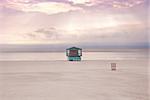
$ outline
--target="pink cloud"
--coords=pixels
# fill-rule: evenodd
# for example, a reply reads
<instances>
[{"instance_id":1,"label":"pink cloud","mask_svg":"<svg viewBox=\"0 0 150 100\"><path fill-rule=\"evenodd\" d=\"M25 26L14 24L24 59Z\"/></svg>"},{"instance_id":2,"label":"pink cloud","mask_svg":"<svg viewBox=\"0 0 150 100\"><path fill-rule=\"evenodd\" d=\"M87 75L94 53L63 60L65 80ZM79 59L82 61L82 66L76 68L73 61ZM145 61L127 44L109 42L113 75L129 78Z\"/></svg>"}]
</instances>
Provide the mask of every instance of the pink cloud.
<instances>
[{"instance_id":1,"label":"pink cloud","mask_svg":"<svg viewBox=\"0 0 150 100\"><path fill-rule=\"evenodd\" d=\"M67 1L71 2L76 5L80 4L86 6L88 6L101 5L105 6L105 5L116 8L128 8L133 7L140 4L144 3L146 0L69 0Z\"/></svg>"},{"instance_id":2,"label":"pink cloud","mask_svg":"<svg viewBox=\"0 0 150 100\"><path fill-rule=\"evenodd\" d=\"M34 1L33 0L7 0L7 3L5 3L2 5L8 8L14 9L20 11L18 10L25 12L37 12L49 14L55 14L63 12L73 11L78 10L82 10L82 8L75 6L73 6L67 3L59 2L44 2L30 3Z\"/></svg>"}]
</instances>

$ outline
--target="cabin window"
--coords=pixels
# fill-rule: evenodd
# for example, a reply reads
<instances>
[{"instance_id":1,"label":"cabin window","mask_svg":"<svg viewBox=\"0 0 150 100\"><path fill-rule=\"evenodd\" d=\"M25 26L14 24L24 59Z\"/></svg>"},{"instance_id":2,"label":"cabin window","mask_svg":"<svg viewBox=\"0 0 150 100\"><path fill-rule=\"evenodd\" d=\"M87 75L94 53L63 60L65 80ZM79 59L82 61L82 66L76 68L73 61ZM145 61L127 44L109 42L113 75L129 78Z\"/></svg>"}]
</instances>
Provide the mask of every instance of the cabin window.
<instances>
[{"instance_id":1,"label":"cabin window","mask_svg":"<svg viewBox=\"0 0 150 100\"><path fill-rule=\"evenodd\" d=\"M78 56L78 50L70 50L69 56Z\"/></svg>"},{"instance_id":2,"label":"cabin window","mask_svg":"<svg viewBox=\"0 0 150 100\"><path fill-rule=\"evenodd\" d=\"M82 51L80 50L78 50L78 55L81 56L82 55Z\"/></svg>"},{"instance_id":3,"label":"cabin window","mask_svg":"<svg viewBox=\"0 0 150 100\"><path fill-rule=\"evenodd\" d=\"M67 53L67 57L68 56L70 52L68 49L66 55Z\"/></svg>"}]
</instances>

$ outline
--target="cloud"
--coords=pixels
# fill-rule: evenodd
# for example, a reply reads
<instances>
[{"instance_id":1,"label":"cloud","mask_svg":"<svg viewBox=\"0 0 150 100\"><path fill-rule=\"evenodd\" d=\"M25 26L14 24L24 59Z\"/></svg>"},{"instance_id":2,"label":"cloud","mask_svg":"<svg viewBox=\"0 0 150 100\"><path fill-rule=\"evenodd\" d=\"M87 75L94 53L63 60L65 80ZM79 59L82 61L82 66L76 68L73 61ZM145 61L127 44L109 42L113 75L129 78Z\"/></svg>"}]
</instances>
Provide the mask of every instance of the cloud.
<instances>
[{"instance_id":1,"label":"cloud","mask_svg":"<svg viewBox=\"0 0 150 100\"><path fill-rule=\"evenodd\" d=\"M54 40L59 39L60 35L55 28L43 29L45 28L41 28L34 31L35 32L27 33L27 35L28 37L35 40L37 39L42 40L48 40L46 39L50 40Z\"/></svg>"},{"instance_id":2,"label":"cloud","mask_svg":"<svg viewBox=\"0 0 150 100\"><path fill-rule=\"evenodd\" d=\"M147 34L146 29L147 31L147 28L143 26L134 24L135 25L128 24L130 25L122 25L118 27L120 28L115 27L99 28L92 28L88 29L74 30L74 32L71 31L73 30L68 30L51 27L49 28L39 28L29 32L25 32L23 31L19 33L4 34L0 34L0 39L1 37L0 43L4 43L13 44L11 43L18 44L54 44L58 43L62 44L73 43L71 44L78 43L91 43L104 44L108 44L113 43L114 45L119 43L120 44L130 44L143 43L147 43L148 41Z\"/></svg>"},{"instance_id":3,"label":"cloud","mask_svg":"<svg viewBox=\"0 0 150 100\"><path fill-rule=\"evenodd\" d=\"M129 8L134 7L138 5L142 5L142 4L146 3L147 0L6 0L6 2L4 4L6 7L22 11L27 12L39 12L49 14L56 14L58 13L71 11L82 10L84 9L84 6L90 6L88 7L95 6L99 7L103 6L106 7L119 8L117 9L124 8ZM4 2L0 2L2 3Z\"/></svg>"},{"instance_id":4,"label":"cloud","mask_svg":"<svg viewBox=\"0 0 150 100\"><path fill-rule=\"evenodd\" d=\"M14 43L18 44L22 43L26 44L39 43L47 44L45 43L77 43L75 42L83 43L81 42L90 43L94 42L97 43L102 43L107 42L108 44L112 42L121 43L121 42L130 43L147 41L146 36L146 29L142 29L142 27L146 27L146 23L147 21L146 17L147 13L146 12L147 6L137 6L133 9L113 9L107 7L116 7L112 5L115 4L120 8L119 6L127 8L129 4L136 5L144 3L145 0L86 0L74 1L68 0L70 1L64 0L7 0L7 2L3 0L0 4L0 12L3 16L0 16L1 23L0 24L1 29L0 30L0 43ZM104 9L103 9L99 6L104 6ZM31 12L39 12L37 13L29 13ZM77 10L84 10L82 11L75 11ZM66 13L60 13L62 12L68 12ZM74 10L73 12L70 10Z\"/></svg>"},{"instance_id":5,"label":"cloud","mask_svg":"<svg viewBox=\"0 0 150 100\"><path fill-rule=\"evenodd\" d=\"M55 14L65 12L72 11L81 10L81 8L79 7L73 6L68 3L58 2L35 2L31 0L8 0L7 3L4 4L4 6L10 8L18 10L25 12L39 12L49 14Z\"/></svg>"},{"instance_id":6,"label":"cloud","mask_svg":"<svg viewBox=\"0 0 150 100\"><path fill-rule=\"evenodd\" d=\"M76 34L67 34L66 36L66 33L70 33L68 31L64 30L57 29L53 27L49 27L51 28L41 28L36 30L32 32L26 33L24 35L25 39L29 40L30 41L41 43L63 43L68 41L69 40L70 42L70 39L75 40L76 38Z\"/></svg>"},{"instance_id":7,"label":"cloud","mask_svg":"<svg viewBox=\"0 0 150 100\"><path fill-rule=\"evenodd\" d=\"M91 3L92 1L96 1L94 0L68 0L68 1L73 3L74 4L82 4Z\"/></svg>"},{"instance_id":8,"label":"cloud","mask_svg":"<svg viewBox=\"0 0 150 100\"><path fill-rule=\"evenodd\" d=\"M71 2L76 5L81 4L79 5L90 6L95 6L96 5L105 6L117 8L128 8L133 7L140 4L144 3L146 0L69 0L67 1Z\"/></svg>"},{"instance_id":9,"label":"cloud","mask_svg":"<svg viewBox=\"0 0 150 100\"><path fill-rule=\"evenodd\" d=\"M28 3L32 3L36 1L34 0L5 0L9 3L11 2L14 3L23 3L27 4Z\"/></svg>"},{"instance_id":10,"label":"cloud","mask_svg":"<svg viewBox=\"0 0 150 100\"><path fill-rule=\"evenodd\" d=\"M124 43L128 44L133 43L143 43L148 41L147 37L146 28L139 25L123 25L119 27L121 28L112 27L108 28L94 28L83 30L75 30L76 32L72 34L68 34L72 32L71 31L65 30L60 30L56 28L51 27L53 28L43 29L38 29L33 32L26 34L26 39L27 37L29 41L32 41L40 43L79 43L94 43L92 42L99 43L103 43L107 44L112 43ZM77 33L79 34L76 34Z\"/></svg>"}]
</instances>

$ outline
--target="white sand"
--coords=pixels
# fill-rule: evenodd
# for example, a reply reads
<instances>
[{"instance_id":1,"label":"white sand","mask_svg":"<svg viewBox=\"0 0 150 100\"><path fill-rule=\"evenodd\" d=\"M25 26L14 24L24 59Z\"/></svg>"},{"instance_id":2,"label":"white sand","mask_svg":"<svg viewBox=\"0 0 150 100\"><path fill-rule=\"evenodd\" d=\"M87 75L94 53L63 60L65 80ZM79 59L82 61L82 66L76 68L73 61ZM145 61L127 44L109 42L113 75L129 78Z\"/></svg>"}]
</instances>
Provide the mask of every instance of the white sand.
<instances>
[{"instance_id":1,"label":"white sand","mask_svg":"<svg viewBox=\"0 0 150 100\"><path fill-rule=\"evenodd\" d=\"M83 61L79 62L57 61L43 61L39 62L29 61L18 61L20 62L6 61L0 62L0 100L148 100L148 60L135 60L127 61L129 60L112 61L110 60L106 61L102 60L96 61ZM117 62L117 71L110 71L110 62Z\"/></svg>"}]
</instances>

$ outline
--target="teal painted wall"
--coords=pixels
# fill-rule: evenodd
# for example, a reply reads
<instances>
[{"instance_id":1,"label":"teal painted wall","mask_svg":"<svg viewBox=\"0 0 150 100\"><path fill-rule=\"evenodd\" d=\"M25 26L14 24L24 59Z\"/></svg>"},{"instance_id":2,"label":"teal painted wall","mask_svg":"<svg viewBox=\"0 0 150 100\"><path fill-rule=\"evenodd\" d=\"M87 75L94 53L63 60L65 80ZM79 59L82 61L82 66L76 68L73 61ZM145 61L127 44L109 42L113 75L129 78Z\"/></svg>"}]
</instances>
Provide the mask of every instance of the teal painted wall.
<instances>
[{"instance_id":1,"label":"teal painted wall","mask_svg":"<svg viewBox=\"0 0 150 100\"><path fill-rule=\"evenodd\" d=\"M77 57L68 57L68 60L71 61L81 61L81 57L79 56Z\"/></svg>"}]
</instances>

